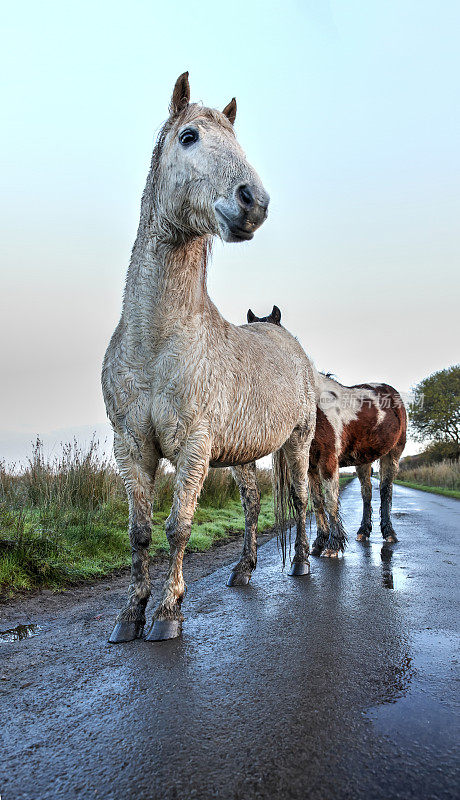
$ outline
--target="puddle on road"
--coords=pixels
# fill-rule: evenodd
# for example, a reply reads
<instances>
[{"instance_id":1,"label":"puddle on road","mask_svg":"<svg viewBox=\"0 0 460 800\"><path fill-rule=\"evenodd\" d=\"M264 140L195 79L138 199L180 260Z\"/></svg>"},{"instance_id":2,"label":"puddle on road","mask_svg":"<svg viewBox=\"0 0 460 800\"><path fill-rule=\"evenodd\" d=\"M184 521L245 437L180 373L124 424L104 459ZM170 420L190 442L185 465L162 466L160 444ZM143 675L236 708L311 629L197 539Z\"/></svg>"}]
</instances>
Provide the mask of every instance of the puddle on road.
<instances>
[{"instance_id":1,"label":"puddle on road","mask_svg":"<svg viewBox=\"0 0 460 800\"><path fill-rule=\"evenodd\" d=\"M364 557L369 558L373 566L380 568L382 584L385 588L398 591L406 588L406 582L409 576L406 567L395 563L395 554L393 546L388 544L381 544L381 542L371 541L366 543L362 543L360 551L353 553L355 559ZM346 557L351 560L348 552Z\"/></svg>"},{"instance_id":2,"label":"puddle on road","mask_svg":"<svg viewBox=\"0 0 460 800\"><path fill-rule=\"evenodd\" d=\"M393 561L393 552L391 546L382 545L380 552L380 560L382 572L382 584L385 588L399 591L404 588L408 576L406 569L397 565Z\"/></svg>"},{"instance_id":3,"label":"puddle on road","mask_svg":"<svg viewBox=\"0 0 460 800\"><path fill-rule=\"evenodd\" d=\"M385 588L398 591L404 588L408 576L405 573L400 567L387 568L382 564L382 584Z\"/></svg>"},{"instance_id":4,"label":"puddle on road","mask_svg":"<svg viewBox=\"0 0 460 800\"><path fill-rule=\"evenodd\" d=\"M0 631L0 643L10 642L14 642L30 638L38 634L42 630L41 626L34 624L26 624L24 625L19 625L15 627L4 631Z\"/></svg>"},{"instance_id":5,"label":"puddle on road","mask_svg":"<svg viewBox=\"0 0 460 800\"><path fill-rule=\"evenodd\" d=\"M428 747L432 746L433 740L442 742L443 749L448 750L456 746L458 718L456 710L416 687L409 692L405 697L387 705L382 705L370 711L369 716L372 722L379 733L394 740L398 745L406 743L412 747L416 744Z\"/></svg>"},{"instance_id":6,"label":"puddle on road","mask_svg":"<svg viewBox=\"0 0 460 800\"><path fill-rule=\"evenodd\" d=\"M396 697L387 704L380 705L371 709L367 712L374 725L380 733L395 740L400 744L405 741L430 747L434 740L441 742L447 752L456 746L458 731L458 708L455 699L460 656L459 637L451 631L425 629L415 634L412 641L413 653L409 658L410 668L403 677L392 676Z\"/></svg>"}]
</instances>

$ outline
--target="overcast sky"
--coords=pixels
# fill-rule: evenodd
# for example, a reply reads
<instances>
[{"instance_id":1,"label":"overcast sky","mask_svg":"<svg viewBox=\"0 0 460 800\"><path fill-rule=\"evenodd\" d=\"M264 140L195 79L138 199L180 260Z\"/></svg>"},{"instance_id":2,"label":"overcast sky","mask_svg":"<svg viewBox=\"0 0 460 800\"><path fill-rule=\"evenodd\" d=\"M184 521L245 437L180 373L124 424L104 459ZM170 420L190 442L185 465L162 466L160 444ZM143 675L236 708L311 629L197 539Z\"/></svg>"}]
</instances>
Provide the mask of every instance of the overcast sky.
<instances>
[{"instance_id":1,"label":"overcast sky","mask_svg":"<svg viewBox=\"0 0 460 800\"><path fill-rule=\"evenodd\" d=\"M235 94L238 104L236 128L240 142L271 195L269 218L250 244L216 244L209 274L209 292L224 315L234 323L244 322L248 305L260 316L279 305L285 326L296 334L319 368L334 372L342 383L384 380L405 391L429 373L459 361L459 96L459 2L412 0L240 2L161 3L143 0L68 3L24 0L3 7L4 36L1 46L5 87L3 91L1 228L2 243L0 440L22 441L36 433L82 430L106 421L99 376L103 353L119 317L124 278L138 222L140 199L156 133L165 116L175 77L188 68L193 99L222 109Z\"/></svg>"}]
</instances>

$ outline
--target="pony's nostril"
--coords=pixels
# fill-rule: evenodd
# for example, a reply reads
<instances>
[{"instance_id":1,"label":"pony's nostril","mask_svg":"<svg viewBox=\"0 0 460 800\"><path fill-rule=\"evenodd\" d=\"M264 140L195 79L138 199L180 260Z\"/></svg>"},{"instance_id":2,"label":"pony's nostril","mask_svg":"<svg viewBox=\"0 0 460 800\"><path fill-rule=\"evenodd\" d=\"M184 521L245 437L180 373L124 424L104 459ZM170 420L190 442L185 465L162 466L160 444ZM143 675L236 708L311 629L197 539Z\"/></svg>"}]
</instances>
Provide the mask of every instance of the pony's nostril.
<instances>
[{"instance_id":1,"label":"pony's nostril","mask_svg":"<svg viewBox=\"0 0 460 800\"><path fill-rule=\"evenodd\" d=\"M265 193L263 197L260 201L260 203L266 214L267 217L268 204L269 206L270 199L269 195Z\"/></svg>"},{"instance_id":2,"label":"pony's nostril","mask_svg":"<svg viewBox=\"0 0 460 800\"><path fill-rule=\"evenodd\" d=\"M240 203L245 207L249 208L253 206L254 202L254 198L252 193L250 189L247 185L243 185L238 188L237 192L237 196Z\"/></svg>"}]
</instances>

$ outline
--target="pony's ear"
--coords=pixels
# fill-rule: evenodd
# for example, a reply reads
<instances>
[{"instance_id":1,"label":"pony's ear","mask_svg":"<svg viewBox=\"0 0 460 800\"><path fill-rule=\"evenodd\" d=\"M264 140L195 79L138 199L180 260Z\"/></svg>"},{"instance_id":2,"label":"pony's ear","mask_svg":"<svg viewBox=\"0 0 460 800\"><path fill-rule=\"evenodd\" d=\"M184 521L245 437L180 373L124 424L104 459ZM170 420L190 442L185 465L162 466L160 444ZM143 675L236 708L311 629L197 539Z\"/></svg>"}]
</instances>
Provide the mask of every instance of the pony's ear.
<instances>
[{"instance_id":1,"label":"pony's ear","mask_svg":"<svg viewBox=\"0 0 460 800\"><path fill-rule=\"evenodd\" d=\"M247 313L247 319L248 323L252 323L253 322L257 319L256 315L253 313L251 309L249 309Z\"/></svg>"},{"instance_id":2,"label":"pony's ear","mask_svg":"<svg viewBox=\"0 0 460 800\"><path fill-rule=\"evenodd\" d=\"M237 99L233 98L223 110L222 112L228 119L233 126L236 117L237 107L236 100Z\"/></svg>"},{"instance_id":3,"label":"pony's ear","mask_svg":"<svg viewBox=\"0 0 460 800\"><path fill-rule=\"evenodd\" d=\"M185 109L189 103L190 99L190 87L188 77L188 71L180 75L176 82L169 107L170 113L173 116L179 113Z\"/></svg>"},{"instance_id":4,"label":"pony's ear","mask_svg":"<svg viewBox=\"0 0 460 800\"><path fill-rule=\"evenodd\" d=\"M271 314L271 316L275 324L280 324L281 318L281 312L279 308L275 305L274 304Z\"/></svg>"}]
</instances>

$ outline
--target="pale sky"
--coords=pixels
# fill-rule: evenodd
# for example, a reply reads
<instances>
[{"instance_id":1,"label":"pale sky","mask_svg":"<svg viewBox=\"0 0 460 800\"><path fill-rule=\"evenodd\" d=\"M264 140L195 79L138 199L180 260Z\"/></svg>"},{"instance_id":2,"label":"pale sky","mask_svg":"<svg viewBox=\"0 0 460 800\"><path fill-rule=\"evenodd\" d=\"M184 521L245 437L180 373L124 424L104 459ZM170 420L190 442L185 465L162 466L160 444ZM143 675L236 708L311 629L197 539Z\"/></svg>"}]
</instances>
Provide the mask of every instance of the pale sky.
<instances>
[{"instance_id":1,"label":"pale sky","mask_svg":"<svg viewBox=\"0 0 460 800\"><path fill-rule=\"evenodd\" d=\"M143 0L66 3L25 1L3 6L2 73L7 78L3 92L1 228L2 251L0 441L13 442L63 429L70 432L102 425L106 419L100 388L101 359L119 317L124 278L138 222L141 195L157 130L165 117L175 78L188 68L193 99L222 109L235 94L238 104L236 129L240 142L272 197L268 220L249 244L216 244L209 274L209 292L224 315L234 323L244 322L248 306L262 316L276 303L282 310L284 326L295 333L320 370L333 371L344 384L383 380L404 391L430 373L459 361L459 167L460 103L458 98L460 6L457 2L410 0L239 2L162 3Z\"/></svg>"}]
</instances>

